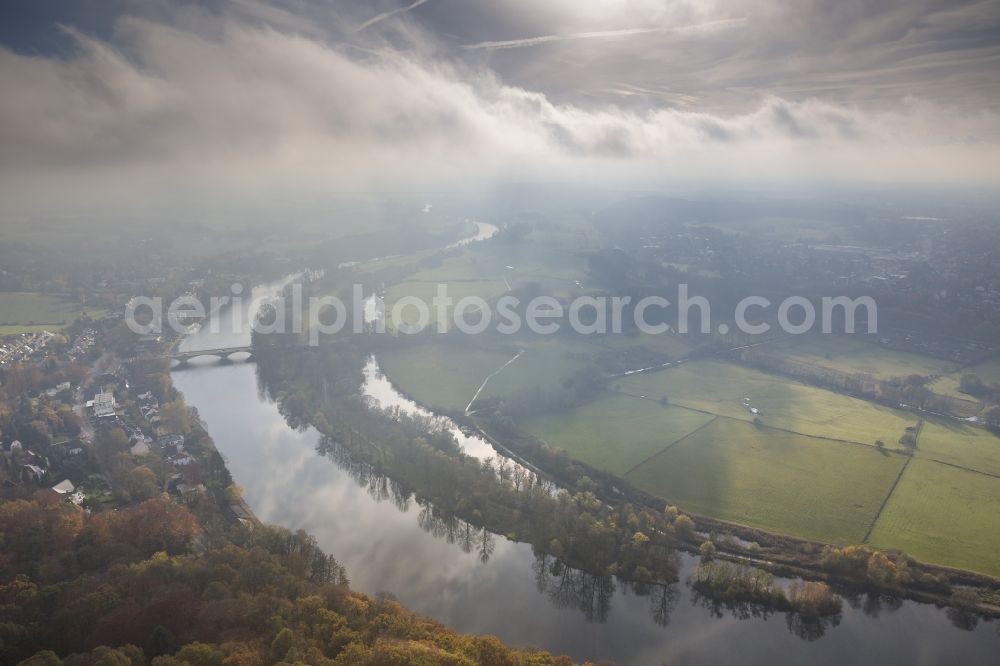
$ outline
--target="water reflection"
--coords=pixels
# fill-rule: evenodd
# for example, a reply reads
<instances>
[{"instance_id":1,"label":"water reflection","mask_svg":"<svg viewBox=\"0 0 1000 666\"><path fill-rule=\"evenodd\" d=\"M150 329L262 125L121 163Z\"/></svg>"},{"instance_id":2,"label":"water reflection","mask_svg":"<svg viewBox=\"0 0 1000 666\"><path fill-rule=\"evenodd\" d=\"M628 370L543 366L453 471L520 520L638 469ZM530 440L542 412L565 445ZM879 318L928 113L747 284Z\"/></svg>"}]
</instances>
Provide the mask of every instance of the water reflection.
<instances>
[{"instance_id":1,"label":"water reflection","mask_svg":"<svg viewBox=\"0 0 1000 666\"><path fill-rule=\"evenodd\" d=\"M831 615L820 616L776 610L772 607L748 601L720 600L705 596L692 590L691 602L708 611L713 618L731 617L741 621L758 620L768 620L776 615L783 616L789 632L803 640L811 642L818 640L826 635L827 630L839 626L843 617L842 612Z\"/></svg>"},{"instance_id":2,"label":"water reflection","mask_svg":"<svg viewBox=\"0 0 1000 666\"><path fill-rule=\"evenodd\" d=\"M955 627L967 631L974 631L979 624L981 617L965 609L954 607L947 608L947 614L949 619ZM1000 634L1000 625L997 630Z\"/></svg>"},{"instance_id":3,"label":"water reflection","mask_svg":"<svg viewBox=\"0 0 1000 666\"><path fill-rule=\"evenodd\" d=\"M493 224L473 221L477 228L476 234L460 240L448 245L445 249L452 249L464 246L474 242L489 239L499 232L498 227Z\"/></svg>"},{"instance_id":4,"label":"water reflection","mask_svg":"<svg viewBox=\"0 0 1000 666\"><path fill-rule=\"evenodd\" d=\"M842 593L842 598L853 608L861 610L864 614L870 617L875 618L879 617L883 610L890 612L898 610L903 605L903 600L896 596L873 592L871 593L858 593L852 594L846 593Z\"/></svg>"},{"instance_id":5,"label":"water reflection","mask_svg":"<svg viewBox=\"0 0 1000 666\"><path fill-rule=\"evenodd\" d=\"M992 663L1000 642L991 623L981 621L970 632L954 628L945 610L910 602L848 598L839 626L808 642L786 619L750 614L742 619L707 607L684 585L642 588L615 580L586 578L549 560L541 565L530 546L490 534L486 565L481 561L483 534L475 526L441 516L417 502L406 488L328 447L320 458L321 438L312 428L298 431L289 427L273 403L259 395L253 366L204 364L173 375L179 390L197 407L236 481L244 487L247 501L262 520L314 533L320 544L346 565L354 587L369 594L388 590L405 605L465 632L494 634L512 645L538 647L582 659L610 659L619 663L658 666L663 663L727 664L734 661L831 664ZM684 555L681 560L681 580L688 578L695 560Z\"/></svg>"},{"instance_id":6,"label":"water reflection","mask_svg":"<svg viewBox=\"0 0 1000 666\"><path fill-rule=\"evenodd\" d=\"M484 528L478 527L462 520L453 515L437 515L433 506L428 503L417 501L421 508L417 516L418 525L426 532L439 539L443 539L450 544L457 544L465 554L475 552L482 565L488 562L496 547L496 536Z\"/></svg>"},{"instance_id":7,"label":"water reflection","mask_svg":"<svg viewBox=\"0 0 1000 666\"><path fill-rule=\"evenodd\" d=\"M819 617L799 614L797 613L787 613L786 620L790 632L802 639L810 642L818 640L824 636L829 628L838 627L843 616L839 613L831 616Z\"/></svg>"},{"instance_id":8,"label":"water reflection","mask_svg":"<svg viewBox=\"0 0 1000 666\"><path fill-rule=\"evenodd\" d=\"M346 449L330 438L326 437L321 437L316 447L317 453L330 459L356 483L362 488L367 490L370 497L377 502L391 501L399 511L406 512L409 508L412 491L401 484L380 473L375 467L365 461L360 461L352 457Z\"/></svg>"},{"instance_id":9,"label":"water reflection","mask_svg":"<svg viewBox=\"0 0 1000 666\"><path fill-rule=\"evenodd\" d=\"M538 591L546 595L557 608L571 608L580 611L588 622L606 622L616 590L615 582L613 576L596 576L568 567L558 559L545 554L536 553L533 568Z\"/></svg>"},{"instance_id":10,"label":"water reflection","mask_svg":"<svg viewBox=\"0 0 1000 666\"><path fill-rule=\"evenodd\" d=\"M489 442L479 435L467 434L450 419L438 415L424 408L400 393L382 372L375 357L370 357L364 368L365 381L361 392L382 408L397 408L405 414L423 416L434 420L453 435L465 453L480 460L504 458L493 447Z\"/></svg>"}]
</instances>

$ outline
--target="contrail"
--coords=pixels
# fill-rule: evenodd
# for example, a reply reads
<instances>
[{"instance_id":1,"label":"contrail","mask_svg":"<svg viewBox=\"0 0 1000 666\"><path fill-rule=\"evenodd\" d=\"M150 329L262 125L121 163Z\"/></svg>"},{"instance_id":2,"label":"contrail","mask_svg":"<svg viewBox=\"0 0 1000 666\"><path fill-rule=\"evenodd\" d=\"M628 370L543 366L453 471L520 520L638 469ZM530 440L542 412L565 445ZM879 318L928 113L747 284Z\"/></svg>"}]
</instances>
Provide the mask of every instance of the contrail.
<instances>
[{"instance_id":1,"label":"contrail","mask_svg":"<svg viewBox=\"0 0 1000 666\"><path fill-rule=\"evenodd\" d=\"M463 45L463 49L487 49L492 50L528 47L552 42L599 38L610 38L655 33L679 33L708 31L726 28L744 24L747 20L743 18L726 19L685 26L667 27L637 28L548 35L520 39L497 41L490 41L473 44Z\"/></svg>"},{"instance_id":2,"label":"contrail","mask_svg":"<svg viewBox=\"0 0 1000 666\"><path fill-rule=\"evenodd\" d=\"M377 15L361 24L357 29L356 32L360 32L371 26L395 15L413 10L421 5L426 3L429 0L416 0L412 4L385 12Z\"/></svg>"}]
</instances>

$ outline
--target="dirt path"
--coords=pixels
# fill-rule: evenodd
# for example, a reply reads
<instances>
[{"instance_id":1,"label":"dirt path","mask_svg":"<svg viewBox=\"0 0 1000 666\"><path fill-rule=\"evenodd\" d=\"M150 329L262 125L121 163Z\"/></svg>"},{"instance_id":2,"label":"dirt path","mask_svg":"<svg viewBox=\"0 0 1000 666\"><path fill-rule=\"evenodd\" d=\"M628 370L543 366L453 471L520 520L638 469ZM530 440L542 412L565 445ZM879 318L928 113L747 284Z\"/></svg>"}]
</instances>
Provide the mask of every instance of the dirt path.
<instances>
[{"instance_id":1,"label":"dirt path","mask_svg":"<svg viewBox=\"0 0 1000 666\"><path fill-rule=\"evenodd\" d=\"M526 351L522 350L485 378L465 408L465 413L467 416L470 412L472 404L477 400L480 394L486 386L490 379L494 377L519 358Z\"/></svg>"}]
</instances>

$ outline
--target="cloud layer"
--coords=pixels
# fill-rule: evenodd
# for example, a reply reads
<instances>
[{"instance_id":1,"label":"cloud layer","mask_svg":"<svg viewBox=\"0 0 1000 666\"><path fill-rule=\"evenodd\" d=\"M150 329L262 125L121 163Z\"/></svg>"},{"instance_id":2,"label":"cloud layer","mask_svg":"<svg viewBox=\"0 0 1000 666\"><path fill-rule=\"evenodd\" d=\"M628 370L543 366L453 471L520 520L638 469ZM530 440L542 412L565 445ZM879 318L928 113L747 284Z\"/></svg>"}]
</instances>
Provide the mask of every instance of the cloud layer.
<instances>
[{"instance_id":1,"label":"cloud layer","mask_svg":"<svg viewBox=\"0 0 1000 666\"><path fill-rule=\"evenodd\" d=\"M558 96L503 82L490 65L458 56L411 18L434 5L433 1L395 15L390 8L344 28L344 35L392 30L392 36L330 39L330 27L307 31L277 20L261 21L233 12L152 20L125 16L118 20L113 40L104 41L66 27L77 48L69 58L24 55L0 48L0 195L6 213L46 206L164 204L177 199L208 200L278 191L309 193L367 190L473 189L508 180L553 180L645 187L682 183L873 181L970 182L996 181L999 120L993 111L906 94L891 104L871 106L814 95L783 95L761 86L754 103L723 109L695 104L665 104L643 107L554 101ZM686 15L684 25L739 19ZM598 38L578 37L573 24L569 41L606 42Z\"/></svg>"},{"instance_id":2,"label":"cloud layer","mask_svg":"<svg viewBox=\"0 0 1000 666\"><path fill-rule=\"evenodd\" d=\"M465 11L457 11L459 0L433 0L411 15L434 32L473 42L505 42L524 46L493 54L487 63L510 83L543 92L556 101L685 104L716 110L748 109L770 94L794 101L814 97L837 102L892 106L907 94L945 103L998 110L997 66L1000 61L1000 4L992 0L862 0L781 2L773 0L604 0L593 2L498 0L487 3L466 3ZM623 38L568 41L566 35L595 32L622 33ZM731 25L732 30L685 33L677 28L701 24Z\"/></svg>"}]
</instances>

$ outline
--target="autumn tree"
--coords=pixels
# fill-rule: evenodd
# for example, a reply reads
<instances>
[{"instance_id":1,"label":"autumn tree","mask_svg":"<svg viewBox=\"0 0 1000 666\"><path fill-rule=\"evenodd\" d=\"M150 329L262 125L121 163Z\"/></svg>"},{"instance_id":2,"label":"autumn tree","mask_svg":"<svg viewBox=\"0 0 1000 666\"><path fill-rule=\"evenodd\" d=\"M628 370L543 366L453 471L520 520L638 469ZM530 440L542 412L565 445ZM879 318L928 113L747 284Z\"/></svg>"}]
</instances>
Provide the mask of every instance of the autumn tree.
<instances>
[{"instance_id":1,"label":"autumn tree","mask_svg":"<svg viewBox=\"0 0 1000 666\"><path fill-rule=\"evenodd\" d=\"M694 535L695 525L691 518L683 514L678 516L674 522L674 526L675 532L680 539L685 540L691 539Z\"/></svg>"},{"instance_id":2,"label":"autumn tree","mask_svg":"<svg viewBox=\"0 0 1000 666\"><path fill-rule=\"evenodd\" d=\"M127 489L132 498L136 500L147 500L157 495L161 491L161 487L155 473L148 466L139 466L132 469L129 473L127 479Z\"/></svg>"},{"instance_id":3,"label":"autumn tree","mask_svg":"<svg viewBox=\"0 0 1000 666\"><path fill-rule=\"evenodd\" d=\"M192 425L190 412L182 399L161 404L160 411L161 418L165 426L173 432L182 435L190 434Z\"/></svg>"}]
</instances>

